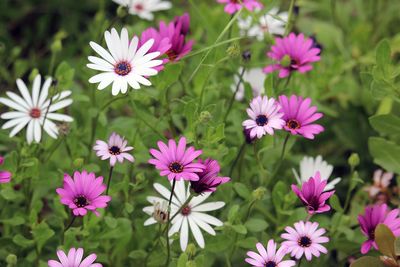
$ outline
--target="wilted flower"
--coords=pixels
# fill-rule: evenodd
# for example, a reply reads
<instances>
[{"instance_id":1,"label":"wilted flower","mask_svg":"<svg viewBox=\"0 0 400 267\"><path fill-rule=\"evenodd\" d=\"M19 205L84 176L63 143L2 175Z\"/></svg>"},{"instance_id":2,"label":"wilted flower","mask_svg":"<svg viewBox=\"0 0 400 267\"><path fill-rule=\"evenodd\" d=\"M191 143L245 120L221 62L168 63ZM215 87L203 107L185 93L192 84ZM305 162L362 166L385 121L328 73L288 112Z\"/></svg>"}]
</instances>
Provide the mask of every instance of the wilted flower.
<instances>
[{"instance_id":1,"label":"wilted flower","mask_svg":"<svg viewBox=\"0 0 400 267\"><path fill-rule=\"evenodd\" d=\"M4 171L0 170L0 183L6 183L10 182L11 178L11 176L12 176L10 172L6 171ZM0 157L0 164L1 166L4 162L4 159L1 155Z\"/></svg>"},{"instance_id":2,"label":"wilted flower","mask_svg":"<svg viewBox=\"0 0 400 267\"><path fill-rule=\"evenodd\" d=\"M258 267L290 267L295 266L296 262L292 260L282 260L287 253L287 247L281 246L277 251L277 245L272 239L268 241L267 251L261 243L257 243L256 245L258 253L252 251L248 251L247 254L248 258L245 259L246 262L253 266Z\"/></svg>"},{"instance_id":3,"label":"wilted flower","mask_svg":"<svg viewBox=\"0 0 400 267\"><path fill-rule=\"evenodd\" d=\"M141 18L148 20L153 20L154 18L153 12L154 12L171 9L172 5L169 1L157 0L113 0L113 1L122 6L127 7L130 14L139 16Z\"/></svg>"},{"instance_id":4,"label":"wilted flower","mask_svg":"<svg viewBox=\"0 0 400 267\"><path fill-rule=\"evenodd\" d=\"M220 170L220 166L217 161L210 158L205 159L207 160L199 160L198 162L204 165L205 169L198 173L199 180L195 181L191 181L191 190L198 194L202 194L206 192L215 192L217 187L222 184L226 183L230 181L230 177L218 177Z\"/></svg>"},{"instance_id":5,"label":"wilted flower","mask_svg":"<svg viewBox=\"0 0 400 267\"><path fill-rule=\"evenodd\" d=\"M64 183L63 188L57 188L56 190L61 198L61 203L68 206L73 212L74 216L83 216L87 214L87 211L91 211L97 216L99 216L98 208L104 208L108 205L106 204L111 200L111 196L101 195L106 189L106 187L103 183L103 177L96 178L95 173L87 173L84 169L81 173L77 171L74 173L73 180L68 174L64 174Z\"/></svg>"},{"instance_id":6,"label":"wilted flower","mask_svg":"<svg viewBox=\"0 0 400 267\"><path fill-rule=\"evenodd\" d=\"M87 257L82 260L84 251L82 248L74 249L76 248L71 248L68 253L68 255L63 251L58 249L57 254L59 261L51 260L48 261L48 266L51 267L102 267L102 264L98 263L94 263L97 257L97 255L93 253L91 254Z\"/></svg>"},{"instance_id":7,"label":"wilted flower","mask_svg":"<svg viewBox=\"0 0 400 267\"><path fill-rule=\"evenodd\" d=\"M255 97L260 96L264 89L265 75L262 70L261 68L251 68L253 69L246 70L243 75L242 77L242 81L245 82L249 83L252 89L253 97ZM239 86L239 88L235 96L235 99L239 101L243 100L245 93L245 88L243 83L241 82ZM240 81L240 77L236 74L234 77L234 83L232 83L231 88L232 92L235 92L237 85ZM242 72L243 68L239 68L238 74Z\"/></svg>"},{"instance_id":8,"label":"wilted flower","mask_svg":"<svg viewBox=\"0 0 400 267\"><path fill-rule=\"evenodd\" d=\"M12 92L8 91L6 93L9 98L4 98L0 97L0 103L1 103L15 110L1 114L1 118L9 121L3 124L2 129L6 129L13 128L10 133L10 137L14 136L27 126L26 135L26 139L29 145L33 141L40 143L42 136L42 128L51 137L56 139L58 135L58 130L57 126L52 120L69 122L73 121L73 118L67 115L56 113L55 112L70 105L73 101L67 97L71 95L71 91L64 91L52 97L52 100L48 99L49 91L52 82L52 78L47 78L42 87L41 84L41 76L37 74L33 81L32 94L30 94L28 89L24 82L20 79L16 79L17 86L22 97Z\"/></svg>"},{"instance_id":9,"label":"wilted flower","mask_svg":"<svg viewBox=\"0 0 400 267\"><path fill-rule=\"evenodd\" d=\"M260 9L264 6L257 0L242 0L241 3L237 0L217 0L218 3L226 4L225 5L224 11L229 14L233 14L240 10L244 7L250 11L252 11L256 9Z\"/></svg>"},{"instance_id":10,"label":"wilted flower","mask_svg":"<svg viewBox=\"0 0 400 267\"><path fill-rule=\"evenodd\" d=\"M314 177L310 177L308 181L303 183L300 190L296 185L292 184L292 189L302 202L305 206L309 214L322 213L330 210L330 206L325 203L335 192L335 191L324 192L327 182L326 180L321 180L319 171L318 173L317 171Z\"/></svg>"},{"instance_id":11,"label":"wilted flower","mask_svg":"<svg viewBox=\"0 0 400 267\"><path fill-rule=\"evenodd\" d=\"M114 132L110 135L108 143L101 140L97 140L95 145L93 149L96 151L96 155L103 160L110 159L110 166L115 166L116 162L123 163L124 159L134 163L134 157L130 154L126 152L133 150L133 147L127 145L127 140L122 137Z\"/></svg>"},{"instance_id":12,"label":"wilted flower","mask_svg":"<svg viewBox=\"0 0 400 267\"><path fill-rule=\"evenodd\" d=\"M168 146L160 140L157 144L160 150L150 149L150 153L155 158L148 160L149 163L154 165L157 169L161 171L160 174L162 176L168 176L168 180L181 180L181 179L194 181L199 180L199 176L197 173L202 171L205 168L203 164L194 162L192 161L202 154L202 150L197 150L193 147L186 148L186 137L181 137L177 146L175 140L169 139Z\"/></svg>"},{"instance_id":13,"label":"wilted flower","mask_svg":"<svg viewBox=\"0 0 400 267\"><path fill-rule=\"evenodd\" d=\"M374 172L373 179L373 185L367 187L366 190L369 194L369 196L373 198L377 196L380 193L386 193L393 177L395 175L391 172L383 172L383 171L379 169Z\"/></svg>"},{"instance_id":14,"label":"wilted flower","mask_svg":"<svg viewBox=\"0 0 400 267\"><path fill-rule=\"evenodd\" d=\"M281 38L275 38L276 44L271 47L271 51L267 52L267 56L276 61L277 63L268 66L264 68L264 72L269 73L279 70L279 77L284 78L290 75L292 71L297 71L301 73L304 73L309 71L313 68L311 64L312 63L320 60L320 49L311 47L313 46L313 40L309 38L305 39L303 34L295 35L294 33L290 33L289 36Z\"/></svg>"},{"instance_id":15,"label":"wilted flower","mask_svg":"<svg viewBox=\"0 0 400 267\"><path fill-rule=\"evenodd\" d=\"M324 131L324 129L321 125L312 123L324 116L322 115L324 114L316 112L318 107L314 106L310 106L311 102L310 98L303 99L301 96L292 95L290 99L284 95L280 95L279 98L279 102L281 106L281 110L284 114L283 118L287 124L283 128L294 136L299 134L309 139L314 139L314 135L318 134Z\"/></svg>"},{"instance_id":16,"label":"wilted flower","mask_svg":"<svg viewBox=\"0 0 400 267\"><path fill-rule=\"evenodd\" d=\"M322 235L326 232L324 228L318 229L319 224L316 222L308 222L300 221L295 223L293 228L289 226L285 227L286 232L281 235L282 238L286 240L281 245L287 247L288 253L291 253L291 256L297 258L295 259L299 259L304 255L309 262L314 254L315 257L319 257L321 253L327 254L327 249L320 244L329 242L329 238Z\"/></svg>"},{"instance_id":17,"label":"wilted flower","mask_svg":"<svg viewBox=\"0 0 400 267\"><path fill-rule=\"evenodd\" d=\"M400 221L399 214L400 210L396 209L390 210L385 203L381 205L366 206L365 211L365 215L358 215L358 220L361 228L361 232L369 239L363 243L361 247L361 253L366 254L370 250L372 246L377 250L379 250L375 241L375 230L378 224L385 224L393 233L396 237L400 237Z\"/></svg>"}]
</instances>

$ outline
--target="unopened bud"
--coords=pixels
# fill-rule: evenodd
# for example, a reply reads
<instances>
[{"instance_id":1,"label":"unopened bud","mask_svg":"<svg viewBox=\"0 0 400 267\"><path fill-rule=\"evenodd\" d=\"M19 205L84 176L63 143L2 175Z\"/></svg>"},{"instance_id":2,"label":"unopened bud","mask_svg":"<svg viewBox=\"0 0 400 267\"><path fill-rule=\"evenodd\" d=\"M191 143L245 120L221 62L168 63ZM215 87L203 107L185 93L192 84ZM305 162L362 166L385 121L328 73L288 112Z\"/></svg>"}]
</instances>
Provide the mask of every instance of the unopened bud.
<instances>
[{"instance_id":1,"label":"unopened bud","mask_svg":"<svg viewBox=\"0 0 400 267\"><path fill-rule=\"evenodd\" d=\"M210 112L208 111L202 111L200 114L199 119L201 123L205 123L209 122L212 118L212 116Z\"/></svg>"},{"instance_id":2,"label":"unopened bud","mask_svg":"<svg viewBox=\"0 0 400 267\"><path fill-rule=\"evenodd\" d=\"M264 196L266 192L266 188L264 187L259 187L253 191L252 194L252 195L255 200L259 200L263 199Z\"/></svg>"},{"instance_id":3,"label":"unopened bud","mask_svg":"<svg viewBox=\"0 0 400 267\"><path fill-rule=\"evenodd\" d=\"M119 6L117 10L117 15L119 18L123 18L127 16L128 12L128 8L125 6Z\"/></svg>"},{"instance_id":4,"label":"unopened bud","mask_svg":"<svg viewBox=\"0 0 400 267\"><path fill-rule=\"evenodd\" d=\"M353 168L357 167L359 165L360 161L359 155L356 153L352 153L350 157L348 159L348 164Z\"/></svg>"},{"instance_id":5,"label":"unopened bud","mask_svg":"<svg viewBox=\"0 0 400 267\"><path fill-rule=\"evenodd\" d=\"M196 252L196 246L192 243L190 243L187 247L186 252L188 255L190 259L192 257L195 256Z\"/></svg>"},{"instance_id":6,"label":"unopened bud","mask_svg":"<svg viewBox=\"0 0 400 267\"><path fill-rule=\"evenodd\" d=\"M56 53L61 51L62 49L62 44L61 40L58 39L56 40L52 43L51 48L52 53Z\"/></svg>"},{"instance_id":7,"label":"unopened bud","mask_svg":"<svg viewBox=\"0 0 400 267\"><path fill-rule=\"evenodd\" d=\"M233 43L232 45L228 47L227 52L228 55L233 58L240 56L240 48L238 44L237 43Z\"/></svg>"},{"instance_id":8,"label":"unopened bud","mask_svg":"<svg viewBox=\"0 0 400 267\"><path fill-rule=\"evenodd\" d=\"M246 129L244 126L243 128L243 133L245 137L246 143L250 144L256 139L255 137L251 137L250 135L251 129Z\"/></svg>"},{"instance_id":9,"label":"unopened bud","mask_svg":"<svg viewBox=\"0 0 400 267\"><path fill-rule=\"evenodd\" d=\"M70 126L69 123L65 122L64 122L62 123L61 123L57 125L60 137L61 136L66 136L68 135L70 130Z\"/></svg>"},{"instance_id":10,"label":"unopened bud","mask_svg":"<svg viewBox=\"0 0 400 267\"><path fill-rule=\"evenodd\" d=\"M243 50L242 57L243 61L247 62L251 60L251 51L249 50L245 50L244 52Z\"/></svg>"},{"instance_id":11,"label":"unopened bud","mask_svg":"<svg viewBox=\"0 0 400 267\"><path fill-rule=\"evenodd\" d=\"M6 258L6 261L8 265L6 266L11 267L16 266L17 262L17 256L13 254L9 254Z\"/></svg>"},{"instance_id":12,"label":"unopened bud","mask_svg":"<svg viewBox=\"0 0 400 267\"><path fill-rule=\"evenodd\" d=\"M39 73L38 69L36 68L34 68L29 75L28 80L29 78L29 82L30 80L32 83L35 78Z\"/></svg>"}]
</instances>

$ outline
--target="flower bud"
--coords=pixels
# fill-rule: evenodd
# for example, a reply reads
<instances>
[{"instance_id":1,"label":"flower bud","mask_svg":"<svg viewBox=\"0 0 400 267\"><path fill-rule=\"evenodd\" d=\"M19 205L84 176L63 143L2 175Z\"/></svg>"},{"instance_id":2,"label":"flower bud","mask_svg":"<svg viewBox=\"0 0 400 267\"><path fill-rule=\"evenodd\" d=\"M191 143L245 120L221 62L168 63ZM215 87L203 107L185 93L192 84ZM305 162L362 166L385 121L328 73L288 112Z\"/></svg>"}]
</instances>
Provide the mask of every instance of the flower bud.
<instances>
[{"instance_id":1,"label":"flower bud","mask_svg":"<svg viewBox=\"0 0 400 267\"><path fill-rule=\"evenodd\" d=\"M12 267L16 266L17 262L17 256L13 254L9 254L6 258L6 261L8 265L6 266L8 267Z\"/></svg>"},{"instance_id":2,"label":"flower bud","mask_svg":"<svg viewBox=\"0 0 400 267\"><path fill-rule=\"evenodd\" d=\"M51 49L52 53L56 53L61 51L62 49L62 44L61 40L57 39L56 41L55 39L51 45Z\"/></svg>"},{"instance_id":3,"label":"flower bud","mask_svg":"<svg viewBox=\"0 0 400 267\"><path fill-rule=\"evenodd\" d=\"M359 165L360 161L359 155L356 153L352 153L350 157L348 159L348 164L353 168L357 167Z\"/></svg>"},{"instance_id":4,"label":"flower bud","mask_svg":"<svg viewBox=\"0 0 400 267\"><path fill-rule=\"evenodd\" d=\"M123 18L127 16L128 14L128 8L125 6L119 6L117 10L117 15L119 18Z\"/></svg>"},{"instance_id":5,"label":"flower bud","mask_svg":"<svg viewBox=\"0 0 400 267\"><path fill-rule=\"evenodd\" d=\"M34 68L29 75L29 81L33 82L34 78L39 74L39 72L37 68Z\"/></svg>"},{"instance_id":6,"label":"flower bud","mask_svg":"<svg viewBox=\"0 0 400 267\"><path fill-rule=\"evenodd\" d=\"M205 123L209 122L212 118L212 116L210 112L208 111L202 111L200 114L199 119L201 123Z\"/></svg>"},{"instance_id":7,"label":"flower bud","mask_svg":"<svg viewBox=\"0 0 400 267\"><path fill-rule=\"evenodd\" d=\"M251 59L251 51L249 50L245 50L244 52L243 50L242 56L242 60L245 62L249 62Z\"/></svg>"},{"instance_id":8,"label":"flower bud","mask_svg":"<svg viewBox=\"0 0 400 267\"><path fill-rule=\"evenodd\" d=\"M233 43L232 45L228 47L227 52L228 56L233 57L231 58L235 58L239 56L240 56L240 48L238 44L237 43Z\"/></svg>"},{"instance_id":9,"label":"flower bud","mask_svg":"<svg viewBox=\"0 0 400 267\"><path fill-rule=\"evenodd\" d=\"M192 257L195 256L196 252L196 246L194 244L190 243L191 244L188 244L186 251L186 252L188 255L190 259Z\"/></svg>"},{"instance_id":10,"label":"flower bud","mask_svg":"<svg viewBox=\"0 0 400 267\"><path fill-rule=\"evenodd\" d=\"M266 188L264 187L259 187L253 191L252 194L253 198L256 200L262 200L266 192Z\"/></svg>"},{"instance_id":11,"label":"flower bud","mask_svg":"<svg viewBox=\"0 0 400 267\"><path fill-rule=\"evenodd\" d=\"M82 167L84 163L84 159L82 158L78 158L74 160L73 163L74 168L78 169Z\"/></svg>"}]
</instances>

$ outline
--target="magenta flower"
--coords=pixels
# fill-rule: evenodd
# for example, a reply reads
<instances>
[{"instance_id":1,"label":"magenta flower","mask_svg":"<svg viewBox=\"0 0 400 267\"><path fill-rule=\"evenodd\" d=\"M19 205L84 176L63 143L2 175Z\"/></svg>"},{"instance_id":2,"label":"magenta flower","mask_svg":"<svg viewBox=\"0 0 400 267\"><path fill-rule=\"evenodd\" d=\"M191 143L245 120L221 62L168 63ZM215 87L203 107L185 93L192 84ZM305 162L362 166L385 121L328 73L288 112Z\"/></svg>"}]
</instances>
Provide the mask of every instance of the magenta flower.
<instances>
[{"instance_id":1,"label":"magenta flower","mask_svg":"<svg viewBox=\"0 0 400 267\"><path fill-rule=\"evenodd\" d=\"M242 9L242 7L244 7L250 11L254 11L256 9L261 9L263 6L259 1L255 0L242 0L241 3L237 0L217 0L218 3L226 4L225 5L224 11L229 14L233 14Z\"/></svg>"},{"instance_id":2,"label":"magenta flower","mask_svg":"<svg viewBox=\"0 0 400 267\"><path fill-rule=\"evenodd\" d=\"M106 204L111 200L111 196L101 195L106 189L106 187L103 183L103 177L96 178L95 173L87 173L84 169L80 174L77 170L74 174L73 180L68 174L64 174L64 181L63 188L57 188L56 191L61 197L61 203L68 206L73 212L74 216L85 216L87 213L87 211L91 211L97 216L99 216L98 208L104 208L108 205Z\"/></svg>"},{"instance_id":3,"label":"magenta flower","mask_svg":"<svg viewBox=\"0 0 400 267\"><path fill-rule=\"evenodd\" d=\"M281 118L285 115L280 112L280 104L276 102L274 98L269 98L269 100L267 96L258 96L253 99L250 103L250 108L247 109L247 113L250 119L244 121L242 124L247 130L250 130L250 138L255 138L256 136L260 139L262 136L267 134L272 135L274 134L274 129L282 129L286 122Z\"/></svg>"},{"instance_id":4,"label":"magenta flower","mask_svg":"<svg viewBox=\"0 0 400 267\"><path fill-rule=\"evenodd\" d=\"M248 258L245 259L246 262L253 266L258 267L290 267L295 266L296 262L292 260L288 260L282 261L283 257L287 254L287 248L282 246L277 250L277 245L272 239L268 241L267 251L261 243L257 243L256 245L258 253L252 251L248 251L247 254Z\"/></svg>"},{"instance_id":5,"label":"magenta flower","mask_svg":"<svg viewBox=\"0 0 400 267\"><path fill-rule=\"evenodd\" d=\"M1 171L0 169L0 183L6 183L10 182L11 178L11 176L12 176L10 172L6 171ZM4 162L4 159L1 155L0 157L0 164L1 166Z\"/></svg>"},{"instance_id":6,"label":"magenta flower","mask_svg":"<svg viewBox=\"0 0 400 267\"><path fill-rule=\"evenodd\" d=\"M308 139L314 139L314 135L323 132L324 128L318 124L313 124L313 122L323 117L323 114L316 112L318 107L314 106L310 106L311 102L310 98L303 99L301 96L297 96L293 95L289 98L282 94L279 98L279 102L281 106L281 110L284 114L283 118L287 124L283 128L287 131L294 135L301 135Z\"/></svg>"},{"instance_id":7,"label":"magenta flower","mask_svg":"<svg viewBox=\"0 0 400 267\"><path fill-rule=\"evenodd\" d=\"M302 202L305 206L307 211L309 214L322 213L330 210L330 206L325 203L335 192L335 190L326 192L324 190L327 184L327 180L321 180L320 173L316 171L315 177L310 177L310 179L302 184L302 188L300 190L296 185L292 184L292 189Z\"/></svg>"},{"instance_id":8,"label":"magenta flower","mask_svg":"<svg viewBox=\"0 0 400 267\"><path fill-rule=\"evenodd\" d=\"M127 152L133 149L133 147L127 146L127 141L122 137L114 132L110 135L108 143L101 140L97 140L96 145L92 148L96 151L96 155L103 160L110 159L110 166L115 166L116 162L123 163L124 159L134 163L134 157Z\"/></svg>"},{"instance_id":9,"label":"magenta flower","mask_svg":"<svg viewBox=\"0 0 400 267\"><path fill-rule=\"evenodd\" d=\"M57 254L59 261L51 260L48 261L48 266L51 267L102 267L102 264L98 263L94 263L97 257L97 255L93 253L89 255L89 256L82 260L84 252L82 248L74 249L76 248L71 248L68 253L68 255L66 255L64 251L60 250L57 251Z\"/></svg>"},{"instance_id":10,"label":"magenta flower","mask_svg":"<svg viewBox=\"0 0 400 267\"><path fill-rule=\"evenodd\" d=\"M312 256L319 257L321 253L327 254L327 249L320 244L329 242L329 238L322 235L326 232L324 228L318 229L319 224L316 222L308 222L300 221L294 224L294 228L288 226L284 228L287 231L280 236L287 241L282 242L282 247L286 247L288 252L291 253L291 256L300 259L304 253L306 258L309 262L312 258Z\"/></svg>"},{"instance_id":11,"label":"magenta flower","mask_svg":"<svg viewBox=\"0 0 400 267\"><path fill-rule=\"evenodd\" d=\"M160 52L160 56L158 57L161 57L166 54L166 52L170 49L172 45L170 41L169 37L162 37L158 31L155 28L151 27L142 32L141 37L139 40L138 49L148 41L151 39L155 40L153 45L148 52L149 53L156 52ZM167 59L163 59L163 64L158 66L154 67L157 71L163 70L164 66L163 65L167 63L169 60Z\"/></svg>"},{"instance_id":12,"label":"magenta flower","mask_svg":"<svg viewBox=\"0 0 400 267\"><path fill-rule=\"evenodd\" d=\"M195 181L191 181L191 188L195 193L200 194L207 192L215 192L217 187L220 185L230 181L230 177L218 177L218 173L220 172L220 166L218 161L209 158L204 161L203 162L200 158L198 162L204 165L206 168L199 173L198 172L199 180Z\"/></svg>"},{"instance_id":13,"label":"magenta flower","mask_svg":"<svg viewBox=\"0 0 400 267\"><path fill-rule=\"evenodd\" d=\"M366 254L370 250L372 246L377 250L378 249L377 245L375 241L375 230L378 224L385 224L393 233L396 237L400 237L400 221L399 214L400 210L396 209L390 210L385 203L381 205L366 206L364 215L359 215L358 218L362 233L368 238L361 246L361 253Z\"/></svg>"},{"instance_id":14,"label":"magenta flower","mask_svg":"<svg viewBox=\"0 0 400 267\"><path fill-rule=\"evenodd\" d=\"M167 26L165 22L161 21L159 27L159 32L161 39L168 38L170 41L171 47L166 53L170 61L178 61L192 50L193 41L186 41L186 37L188 33L190 25L190 18L189 14L185 13L184 15L175 18L173 22L170 22Z\"/></svg>"},{"instance_id":15,"label":"magenta flower","mask_svg":"<svg viewBox=\"0 0 400 267\"><path fill-rule=\"evenodd\" d=\"M279 38L279 37L275 39L276 43L267 54L268 57L276 61L277 63L268 66L264 68L264 73L270 73L279 70L279 77L284 78L290 75L292 71L297 71L301 73L304 73L309 71L313 68L311 64L312 63L320 60L320 49L313 47L313 41L310 37L305 39L303 34L299 34L297 37L294 33L290 33L288 37Z\"/></svg>"}]
</instances>

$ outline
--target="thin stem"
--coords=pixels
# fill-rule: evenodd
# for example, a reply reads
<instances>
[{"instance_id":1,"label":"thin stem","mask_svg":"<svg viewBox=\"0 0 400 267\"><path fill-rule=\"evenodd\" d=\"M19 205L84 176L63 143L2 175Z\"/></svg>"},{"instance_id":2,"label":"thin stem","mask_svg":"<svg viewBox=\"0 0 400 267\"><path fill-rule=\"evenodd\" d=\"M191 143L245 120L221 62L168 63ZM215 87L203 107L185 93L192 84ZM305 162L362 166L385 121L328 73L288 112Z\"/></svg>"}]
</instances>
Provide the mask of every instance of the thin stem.
<instances>
[{"instance_id":1,"label":"thin stem","mask_svg":"<svg viewBox=\"0 0 400 267\"><path fill-rule=\"evenodd\" d=\"M246 69L247 68L243 67L239 77L239 80L236 86L236 87L235 91L230 100L228 108L226 113L225 114L223 123L225 124L228 116L232 108L233 104L234 101L241 84L243 80L243 77Z\"/></svg>"},{"instance_id":2,"label":"thin stem","mask_svg":"<svg viewBox=\"0 0 400 267\"><path fill-rule=\"evenodd\" d=\"M76 218L76 216L72 215L72 218L69 224L65 227L64 232L65 233L73 224Z\"/></svg>"},{"instance_id":3,"label":"thin stem","mask_svg":"<svg viewBox=\"0 0 400 267\"><path fill-rule=\"evenodd\" d=\"M289 10L288 20L285 28L285 36L288 35L288 34L292 27L293 21L293 12L295 1L296 0L291 0Z\"/></svg>"},{"instance_id":4,"label":"thin stem","mask_svg":"<svg viewBox=\"0 0 400 267\"><path fill-rule=\"evenodd\" d=\"M259 156L257 149L257 145L256 144L258 143L254 142L253 147L253 149L254 155L259 166L262 172L263 170L264 172L264 169L262 165L262 163Z\"/></svg>"},{"instance_id":5,"label":"thin stem","mask_svg":"<svg viewBox=\"0 0 400 267\"><path fill-rule=\"evenodd\" d=\"M232 174L237 163L240 157L243 152L246 145L246 139L241 146L236 157L231 166L229 173L229 177L232 177Z\"/></svg>"},{"instance_id":6,"label":"thin stem","mask_svg":"<svg viewBox=\"0 0 400 267\"><path fill-rule=\"evenodd\" d=\"M227 39L229 40L231 38L232 34L233 27L230 27L229 30L228 34L228 38ZM234 15L234 14L232 14L230 18L229 23L232 19L233 21Z\"/></svg>"},{"instance_id":7,"label":"thin stem","mask_svg":"<svg viewBox=\"0 0 400 267\"><path fill-rule=\"evenodd\" d=\"M271 177L271 180L275 177L278 172L283 161L287 144L288 141L290 137L290 133L288 132L283 143L282 149L281 153L280 158L276 167Z\"/></svg>"},{"instance_id":8,"label":"thin stem","mask_svg":"<svg viewBox=\"0 0 400 267\"><path fill-rule=\"evenodd\" d=\"M244 222L246 222L250 215L251 211L251 210L256 202L256 200L252 200L252 201L249 206L248 208Z\"/></svg>"},{"instance_id":9,"label":"thin stem","mask_svg":"<svg viewBox=\"0 0 400 267\"><path fill-rule=\"evenodd\" d=\"M109 190L112 177L114 166L110 166L109 175L108 182L107 184L106 195L108 195Z\"/></svg>"},{"instance_id":10,"label":"thin stem","mask_svg":"<svg viewBox=\"0 0 400 267\"><path fill-rule=\"evenodd\" d=\"M170 213L168 213L168 219L166 229L166 234L167 252L167 258L165 263L165 267L167 267L169 266L170 258L170 252L169 235L169 226L171 221L170 217ZM170 196L168 204L168 211L170 211L170 207L172 200L176 183L176 179L174 179L173 182Z\"/></svg>"}]
</instances>

